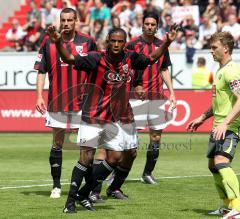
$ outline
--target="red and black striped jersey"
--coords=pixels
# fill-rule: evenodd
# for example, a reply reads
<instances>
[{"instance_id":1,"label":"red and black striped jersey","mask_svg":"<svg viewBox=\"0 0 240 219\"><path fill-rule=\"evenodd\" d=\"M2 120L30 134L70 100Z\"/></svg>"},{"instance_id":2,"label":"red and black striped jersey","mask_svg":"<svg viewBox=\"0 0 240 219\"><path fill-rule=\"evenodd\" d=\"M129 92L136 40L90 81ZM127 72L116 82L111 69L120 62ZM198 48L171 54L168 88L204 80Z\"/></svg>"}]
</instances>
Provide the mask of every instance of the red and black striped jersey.
<instances>
[{"instance_id":1,"label":"red and black striped jersey","mask_svg":"<svg viewBox=\"0 0 240 219\"><path fill-rule=\"evenodd\" d=\"M120 122L128 123L133 121L133 116L131 107L129 103L129 97L132 85L132 81L135 74L135 70L142 70L146 68L150 62L150 59L146 56L142 54L138 54L133 51L129 51L125 50L122 54L122 59L114 65L110 57L107 52L89 52L88 54L75 56L75 69L88 71L87 84L84 101L82 109L82 118L84 122L91 123L102 124L104 123L122 121Z\"/></svg>"},{"instance_id":2,"label":"red and black striped jersey","mask_svg":"<svg viewBox=\"0 0 240 219\"><path fill-rule=\"evenodd\" d=\"M56 48L55 43L51 41L49 37L46 37L43 41L36 61L34 67L38 72L43 74L48 73L49 82L48 101L48 111L53 112L62 112L77 111L81 110L81 107L83 95L83 84L86 80L86 73L84 72L79 73L79 72L75 70L73 65L70 65L63 62ZM95 42L92 38L84 34L80 33L76 33L75 38L70 42L63 42L64 47L71 53L74 55L83 54L89 51L93 51L97 49Z\"/></svg>"},{"instance_id":3,"label":"red and black striped jersey","mask_svg":"<svg viewBox=\"0 0 240 219\"><path fill-rule=\"evenodd\" d=\"M167 50L154 64L150 65L145 69L143 73L142 78L143 87L146 93L146 97L149 99L158 99L162 97L163 95L163 80L161 74L161 70L171 65L171 61ZM126 48L130 50L133 50L138 53L142 53L146 55L149 55L160 46L163 42L163 41L156 37L154 39L152 43L148 43L144 40L142 36L139 36L131 41L127 44Z\"/></svg>"}]
</instances>

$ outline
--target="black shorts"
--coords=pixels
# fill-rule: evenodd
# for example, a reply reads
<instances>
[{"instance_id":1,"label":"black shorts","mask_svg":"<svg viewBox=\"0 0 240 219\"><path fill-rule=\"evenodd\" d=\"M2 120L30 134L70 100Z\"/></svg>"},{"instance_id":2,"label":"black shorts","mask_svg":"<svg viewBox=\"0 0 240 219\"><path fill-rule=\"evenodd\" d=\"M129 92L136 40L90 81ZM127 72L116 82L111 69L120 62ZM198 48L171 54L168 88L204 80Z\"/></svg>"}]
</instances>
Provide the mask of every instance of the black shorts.
<instances>
[{"instance_id":1,"label":"black shorts","mask_svg":"<svg viewBox=\"0 0 240 219\"><path fill-rule=\"evenodd\" d=\"M237 143L238 145L239 138L233 131L227 130L225 135L225 139L217 140L216 141L213 137L213 133L211 133L209 140L207 156L209 158L214 158L215 155L221 155L231 160L235 157L234 156L236 149Z\"/></svg>"}]
</instances>

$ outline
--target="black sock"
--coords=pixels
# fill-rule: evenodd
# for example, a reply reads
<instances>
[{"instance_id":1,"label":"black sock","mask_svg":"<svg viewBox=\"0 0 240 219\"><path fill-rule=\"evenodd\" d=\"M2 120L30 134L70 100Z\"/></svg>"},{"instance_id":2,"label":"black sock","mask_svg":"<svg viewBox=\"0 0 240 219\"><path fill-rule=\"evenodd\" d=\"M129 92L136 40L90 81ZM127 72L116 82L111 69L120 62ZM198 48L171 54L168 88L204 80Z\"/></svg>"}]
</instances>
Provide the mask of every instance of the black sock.
<instances>
[{"instance_id":1,"label":"black sock","mask_svg":"<svg viewBox=\"0 0 240 219\"><path fill-rule=\"evenodd\" d=\"M56 188L61 188L60 180L61 176L62 162L62 150L60 149L52 148L50 152L49 163L50 163L52 179L53 179L53 188L58 187Z\"/></svg>"},{"instance_id":2,"label":"black sock","mask_svg":"<svg viewBox=\"0 0 240 219\"><path fill-rule=\"evenodd\" d=\"M157 161L159 154L159 142L153 142L149 144L147 153L147 157L146 164L144 170L143 175L151 175L152 171L153 171Z\"/></svg>"},{"instance_id":3,"label":"black sock","mask_svg":"<svg viewBox=\"0 0 240 219\"><path fill-rule=\"evenodd\" d=\"M107 177L113 170L113 167L108 164L106 160L96 163L93 164L92 178L92 182L91 183L87 183L79 190L78 195L82 197L88 198L88 197L90 193L98 184L100 182L104 181Z\"/></svg>"},{"instance_id":4,"label":"black sock","mask_svg":"<svg viewBox=\"0 0 240 219\"><path fill-rule=\"evenodd\" d=\"M96 186L94 187L92 191L93 193L97 193L100 194L102 189L102 183L104 182L98 182ZM93 165L94 166L102 162L104 160L94 160Z\"/></svg>"},{"instance_id":5,"label":"black sock","mask_svg":"<svg viewBox=\"0 0 240 219\"><path fill-rule=\"evenodd\" d=\"M119 166L115 169L114 174L115 172L114 177L114 179L110 186L109 185L109 189L113 191L118 190L120 190L121 187L125 181L125 180L127 177L130 171L130 169L121 167L122 166Z\"/></svg>"},{"instance_id":6,"label":"black sock","mask_svg":"<svg viewBox=\"0 0 240 219\"><path fill-rule=\"evenodd\" d=\"M73 169L72 174L70 187L68 195L67 203L71 202L75 202L77 193L82 182L84 176L86 175L87 171L87 167L83 165L78 162L74 168Z\"/></svg>"}]
</instances>

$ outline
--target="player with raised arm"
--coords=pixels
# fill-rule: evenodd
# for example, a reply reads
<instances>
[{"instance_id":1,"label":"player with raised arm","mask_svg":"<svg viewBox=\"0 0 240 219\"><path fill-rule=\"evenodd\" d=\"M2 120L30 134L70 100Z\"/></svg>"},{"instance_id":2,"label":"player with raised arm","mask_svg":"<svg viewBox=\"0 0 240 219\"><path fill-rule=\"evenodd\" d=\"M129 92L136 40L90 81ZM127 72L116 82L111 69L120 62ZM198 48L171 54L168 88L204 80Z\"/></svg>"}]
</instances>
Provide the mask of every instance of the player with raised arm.
<instances>
[{"instance_id":1,"label":"player with raised arm","mask_svg":"<svg viewBox=\"0 0 240 219\"><path fill-rule=\"evenodd\" d=\"M123 152L127 148L135 153L137 146L137 139L135 126L131 107L129 103L129 94L131 89L132 83L138 87L138 93L142 95L141 82L141 78L135 78L135 70L145 69L150 64L154 63L164 52L176 37L176 33L177 25L174 24L164 43L156 50L148 56L124 49L126 42L126 32L120 28L115 28L109 31L106 52L89 52L83 55L74 55L68 52L63 46L61 42L61 34L56 31L52 26L48 28L48 33L55 42L57 48L64 62L75 65L76 69L90 72L87 77L87 82L90 87L84 101L82 116L82 121L78 135L78 141L81 147L87 147L90 152L88 157L82 158L90 164L92 162L94 153L97 147L105 147L107 155L105 161L93 164L92 177L92 181L85 184L83 188L78 192L81 182L79 179L79 173L78 163L74 169L72 175L71 183L67 201L64 210L65 213L76 213L75 202L78 199L83 206L90 210L94 210L88 200L89 193L94 188L98 181L104 180L120 162Z\"/></svg>"}]
</instances>

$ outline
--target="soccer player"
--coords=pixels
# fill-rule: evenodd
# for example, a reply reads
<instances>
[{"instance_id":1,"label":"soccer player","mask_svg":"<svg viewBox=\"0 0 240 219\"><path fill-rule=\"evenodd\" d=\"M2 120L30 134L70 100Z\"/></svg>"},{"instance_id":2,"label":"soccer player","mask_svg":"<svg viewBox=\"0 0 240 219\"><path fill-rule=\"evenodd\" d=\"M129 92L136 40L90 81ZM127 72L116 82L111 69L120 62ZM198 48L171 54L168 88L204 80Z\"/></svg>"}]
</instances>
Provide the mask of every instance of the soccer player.
<instances>
[{"instance_id":1,"label":"soccer player","mask_svg":"<svg viewBox=\"0 0 240 219\"><path fill-rule=\"evenodd\" d=\"M123 151L127 148L135 153L137 145L137 140L132 111L129 101L129 95L132 83L138 88L138 93L142 95L141 83L141 79L135 77L134 70L146 68L150 64L154 63L163 53L176 37L176 31L177 25L174 24L164 43L157 49L148 56L131 51L123 50L126 43L126 32L120 28L111 29L107 38L107 47L106 52L89 52L85 54L80 54L75 56L66 50L61 43L61 34L56 31L54 27L48 27L48 33L55 42L57 48L60 53L63 60L67 63L75 65L75 68L79 70L92 71L88 74L87 81L89 86L88 91L82 111L82 122L79 129L78 140L80 147L84 147L89 149L89 157L80 157L80 162L73 168L71 183L67 201L64 208L64 213L76 213L75 202L77 198L83 206L90 210L94 210L88 200L89 193L96 185L98 181L103 181L113 170L119 163L122 157ZM106 150L106 160L93 164L92 176L92 180L87 182L78 193L81 182L81 172L89 169L81 164L81 159L90 164L92 162L94 153L98 146L103 146Z\"/></svg>"},{"instance_id":2,"label":"soccer player","mask_svg":"<svg viewBox=\"0 0 240 219\"><path fill-rule=\"evenodd\" d=\"M176 105L176 101L170 75L168 68L171 64L168 50L153 64L148 66L143 72L143 86L146 100L131 100L131 102L134 106L133 111L135 117L137 122L137 129L144 129L147 122L150 129L150 144L148 145L147 158L146 164L143 172L142 179L145 183L153 184L157 183L152 174L154 168L159 154L159 148L161 137L162 129L166 127L168 120L165 120L165 110L162 109L166 100L163 99L163 78L168 88L170 95L170 101L174 109ZM148 56L152 52L162 45L163 41L154 36L157 30L159 18L155 13L148 13L143 18L143 34L129 42L126 47L127 49L136 51L138 53L142 53ZM126 199L129 197L121 191L121 187L128 175L130 171L136 156L132 156L129 151L125 151L123 159L119 166L114 171L114 180L108 188L106 193L107 195L117 199ZM93 190L90 197L92 201L101 203L102 199L100 195L101 189L101 182ZM97 160L101 160L105 155L102 149L96 159ZM156 113L160 117L156 120ZM141 116L138 110L141 108ZM140 117L140 122L137 121ZM160 110L157 108L161 106ZM145 114L142 114L143 110Z\"/></svg>"},{"instance_id":3,"label":"soccer player","mask_svg":"<svg viewBox=\"0 0 240 219\"><path fill-rule=\"evenodd\" d=\"M153 65L149 66L144 70L143 75L143 86L146 96L144 101L138 100L134 100L130 103L136 107L133 107L133 112L136 118L135 120L137 124L137 129L144 129L148 124L149 130L149 134L150 140L147 151L147 158L145 166L143 172L142 177L142 181L149 184L155 184L157 183L155 179L152 174L158 158L159 156L159 146L160 146L162 130L167 126L167 123L171 117L170 114L168 120L166 116L165 106L166 100L164 97L163 85L163 81L165 82L169 91L169 99L172 109L174 109L176 105L176 100L171 80L171 77L168 68L171 64L169 53L167 50ZM162 45L163 41L156 37L155 34L157 32L158 26L159 17L154 13L149 13L144 15L143 20L143 34L135 39L128 43L127 48L143 54L148 55ZM159 116L156 119L156 113ZM140 114L139 109L142 109Z\"/></svg>"},{"instance_id":4,"label":"soccer player","mask_svg":"<svg viewBox=\"0 0 240 219\"><path fill-rule=\"evenodd\" d=\"M211 52L214 60L218 62L220 66L219 70L217 71L212 90L212 103L210 108L200 116L189 123L187 129L191 131L194 131L209 118L213 116L214 117L213 128L210 135L207 156L209 159L208 165L211 172L213 174L214 182L220 198L223 202L223 207L209 214L222 214L227 213L221 218L225 219L230 218L240 218L240 204L239 183L235 173L231 167L231 163L239 140L240 116L239 118L240 108L240 65L233 61L231 56L234 46L234 38L229 32L220 32L212 35L210 39Z\"/></svg>"},{"instance_id":5,"label":"soccer player","mask_svg":"<svg viewBox=\"0 0 240 219\"><path fill-rule=\"evenodd\" d=\"M79 128L81 116L80 114L81 106L82 84L85 82L86 76L84 72L79 73L72 67L74 66L63 62L57 51L56 47L49 37L45 37L42 43L34 68L38 70L37 83L37 94L36 109L42 114L46 113L46 126L52 128L53 137L52 146L49 159L51 169L51 173L53 181L53 189L50 196L52 198L60 198L61 192L61 183L60 183L62 163L62 146L64 141L65 131L68 128L75 129ZM91 38L75 31L75 24L77 20L77 16L76 11L71 8L66 8L61 11L60 17L61 25L61 30L64 31L61 41L68 51L74 54L81 54L89 51L96 50L96 44ZM48 104L47 107L43 96L43 90L45 81L46 73L48 73L49 81Z\"/></svg>"}]
</instances>

